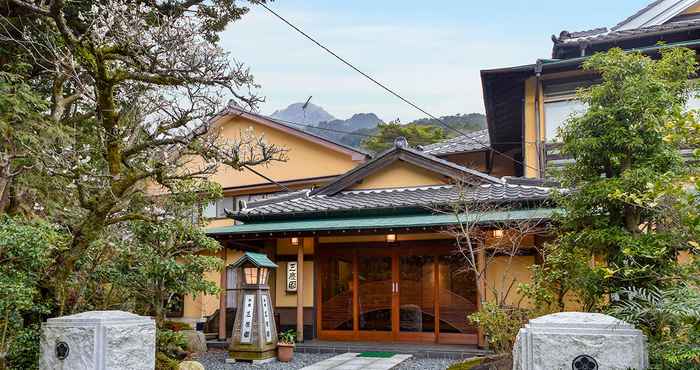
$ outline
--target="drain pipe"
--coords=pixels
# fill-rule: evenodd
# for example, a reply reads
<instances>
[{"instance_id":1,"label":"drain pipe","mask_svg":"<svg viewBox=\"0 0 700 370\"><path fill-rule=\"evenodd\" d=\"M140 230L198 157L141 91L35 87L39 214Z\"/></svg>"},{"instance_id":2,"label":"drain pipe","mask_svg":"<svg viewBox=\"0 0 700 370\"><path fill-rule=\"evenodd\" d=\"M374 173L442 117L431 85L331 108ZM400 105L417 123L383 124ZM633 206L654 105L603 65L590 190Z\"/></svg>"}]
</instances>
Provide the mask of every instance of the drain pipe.
<instances>
[{"instance_id":1,"label":"drain pipe","mask_svg":"<svg viewBox=\"0 0 700 370\"><path fill-rule=\"evenodd\" d=\"M538 170L540 178L544 178L544 154L542 146L542 139L541 141L542 132L541 125L542 125L540 113L540 103L541 79L541 75L543 68L543 60L537 59L534 69L536 80L535 100L534 98L535 105L534 110L535 114L536 136L536 147L538 162Z\"/></svg>"}]
</instances>

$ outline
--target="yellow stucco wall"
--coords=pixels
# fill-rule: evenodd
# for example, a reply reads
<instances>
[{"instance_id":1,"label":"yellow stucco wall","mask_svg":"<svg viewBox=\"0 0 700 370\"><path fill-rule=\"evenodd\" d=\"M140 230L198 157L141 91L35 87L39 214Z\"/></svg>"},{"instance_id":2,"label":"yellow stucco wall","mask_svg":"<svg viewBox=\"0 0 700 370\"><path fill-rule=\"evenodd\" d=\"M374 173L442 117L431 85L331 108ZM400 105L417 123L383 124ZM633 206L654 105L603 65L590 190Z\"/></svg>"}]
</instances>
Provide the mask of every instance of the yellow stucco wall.
<instances>
[{"instance_id":1,"label":"yellow stucco wall","mask_svg":"<svg viewBox=\"0 0 700 370\"><path fill-rule=\"evenodd\" d=\"M431 171L422 168L402 161L398 161L374 173L369 175L361 182L351 187L351 189L375 189L401 187L420 186L445 184L446 181L444 177Z\"/></svg>"},{"instance_id":2,"label":"yellow stucco wall","mask_svg":"<svg viewBox=\"0 0 700 370\"><path fill-rule=\"evenodd\" d=\"M278 269L275 294L275 307L296 307L297 303L297 293L289 293L285 291L286 283L286 274L287 262L278 262ZM303 301L304 307L313 307L314 291L314 286L313 282L314 274L314 261L304 261L303 274Z\"/></svg>"},{"instance_id":3,"label":"yellow stucco wall","mask_svg":"<svg viewBox=\"0 0 700 370\"><path fill-rule=\"evenodd\" d=\"M240 117L223 120L219 125L222 137L234 139L239 138L242 131L252 128L255 136L263 135L266 141L286 148L288 158L286 162L274 162L264 166L258 166L252 167L257 171L277 181L282 181L336 175L344 173L361 162L352 160L351 155L334 150L312 141L301 138L271 127ZM237 171L225 166L221 166L212 179L226 188L265 183L268 181L247 170Z\"/></svg>"},{"instance_id":4,"label":"yellow stucco wall","mask_svg":"<svg viewBox=\"0 0 700 370\"><path fill-rule=\"evenodd\" d=\"M524 171L526 177L539 177L539 166L537 144L538 131L537 128L537 113L539 113L540 130L539 131L540 140L543 141L545 133L544 124L544 115L542 102L543 98L541 89L537 85L537 81L535 77L531 77L525 81L524 122L524 164L525 162ZM539 94L539 109L535 109L535 103L537 94Z\"/></svg>"},{"instance_id":5,"label":"yellow stucco wall","mask_svg":"<svg viewBox=\"0 0 700 370\"><path fill-rule=\"evenodd\" d=\"M496 294L503 296L513 281L515 281L506 299L506 303L510 305L516 305L521 301L521 297L517 291L518 284L531 282L531 273L530 268L535 262L535 256L522 256L508 257L504 256L502 257L496 257L489 262L487 267L485 284L486 288L486 296L488 301L495 301L497 297ZM528 302L521 302L524 303L526 307ZM499 292L495 294L494 289Z\"/></svg>"},{"instance_id":6,"label":"yellow stucco wall","mask_svg":"<svg viewBox=\"0 0 700 370\"><path fill-rule=\"evenodd\" d=\"M689 14L700 13L700 2L697 3L689 7L686 11L682 13L684 15Z\"/></svg>"}]
</instances>

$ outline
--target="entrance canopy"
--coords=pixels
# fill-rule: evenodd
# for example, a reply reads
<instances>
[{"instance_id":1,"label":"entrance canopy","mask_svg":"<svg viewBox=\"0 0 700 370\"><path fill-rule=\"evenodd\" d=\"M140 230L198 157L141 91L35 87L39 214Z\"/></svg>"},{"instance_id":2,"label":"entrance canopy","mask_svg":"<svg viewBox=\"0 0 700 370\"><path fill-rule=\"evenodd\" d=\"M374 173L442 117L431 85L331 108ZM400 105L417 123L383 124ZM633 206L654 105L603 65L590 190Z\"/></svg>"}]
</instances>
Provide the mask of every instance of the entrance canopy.
<instances>
[{"instance_id":1,"label":"entrance canopy","mask_svg":"<svg viewBox=\"0 0 700 370\"><path fill-rule=\"evenodd\" d=\"M443 227L458 224L455 214L411 214L409 215L401 215L366 217L283 220L242 224L208 229L207 234L211 236L218 236L231 235L253 237L274 234L290 234L334 232L345 230L360 231L364 230L426 228ZM552 208L535 208L504 211L477 212L460 215L461 222L474 222L486 225L490 223L528 220L539 221L551 218L558 209Z\"/></svg>"}]
</instances>

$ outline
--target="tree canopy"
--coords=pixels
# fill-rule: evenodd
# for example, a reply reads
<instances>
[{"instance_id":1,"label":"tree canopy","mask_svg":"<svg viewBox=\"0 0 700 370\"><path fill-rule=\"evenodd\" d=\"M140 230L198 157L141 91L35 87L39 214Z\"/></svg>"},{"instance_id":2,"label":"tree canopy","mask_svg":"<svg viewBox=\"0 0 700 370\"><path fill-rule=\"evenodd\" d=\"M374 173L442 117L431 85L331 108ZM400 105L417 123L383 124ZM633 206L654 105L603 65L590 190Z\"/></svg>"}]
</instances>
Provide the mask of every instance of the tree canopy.
<instances>
[{"instance_id":1,"label":"tree canopy","mask_svg":"<svg viewBox=\"0 0 700 370\"><path fill-rule=\"evenodd\" d=\"M377 126L378 132L370 138L363 140L362 146L367 149L374 152L379 152L391 148L394 144L395 139L399 137L405 137L410 145L425 145L434 143L444 139L445 137L444 131L440 128L415 124L414 123L403 125L397 121L387 123L382 123Z\"/></svg>"}]
</instances>

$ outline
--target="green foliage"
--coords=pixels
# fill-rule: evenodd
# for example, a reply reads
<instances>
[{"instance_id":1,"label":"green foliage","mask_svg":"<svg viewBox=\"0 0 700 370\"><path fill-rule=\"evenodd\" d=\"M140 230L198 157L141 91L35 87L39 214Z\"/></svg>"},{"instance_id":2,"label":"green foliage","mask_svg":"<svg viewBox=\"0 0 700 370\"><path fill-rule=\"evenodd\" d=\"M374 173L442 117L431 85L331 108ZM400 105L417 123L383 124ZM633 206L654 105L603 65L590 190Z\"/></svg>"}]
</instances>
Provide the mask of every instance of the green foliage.
<instances>
[{"instance_id":1,"label":"green foliage","mask_svg":"<svg viewBox=\"0 0 700 370\"><path fill-rule=\"evenodd\" d=\"M522 290L541 306L564 308L564 295L572 292L586 310L609 312L642 328L648 334L652 369L685 369L698 367L698 270L696 264L680 265L677 256L683 251L697 250L699 231L697 197L685 186L696 182L698 167L693 163L684 163L678 149L700 143L694 136L699 128L694 112L687 112L684 107L692 90L688 80L694 76L697 63L694 51L678 48L662 50L660 59L654 60L639 53L629 53L616 49L594 55L584 63L584 69L600 73L603 82L578 91L578 98L589 107L585 114L570 118L558 134L563 142L562 153L575 159L557 177L567 190L557 195L558 205L564 210L558 218L556 237L544 250L544 263L533 268L533 282Z\"/></svg>"},{"instance_id":2,"label":"green foliage","mask_svg":"<svg viewBox=\"0 0 700 370\"><path fill-rule=\"evenodd\" d=\"M484 358L478 357L477 358L473 358L460 363L457 363L452 365L447 368L447 370L468 370L472 369L476 366L479 365L483 362Z\"/></svg>"},{"instance_id":3,"label":"green foliage","mask_svg":"<svg viewBox=\"0 0 700 370\"><path fill-rule=\"evenodd\" d=\"M198 224L192 224L191 220L164 220L158 223L132 222L129 229L133 237L132 242L124 244L124 249L113 265L114 271L111 275L116 279L113 283L121 287L131 295L139 311L154 314L159 325L163 322L170 302L177 295L217 294L219 290L215 283L205 279L205 272L220 270L223 263L220 258L210 255L220 249L220 244L215 240L206 236L205 231Z\"/></svg>"},{"instance_id":4,"label":"green foliage","mask_svg":"<svg viewBox=\"0 0 700 370\"><path fill-rule=\"evenodd\" d=\"M61 249L65 242L64 235L51 225L44 222L30 222L6 216L0 216L0 353L6 353L10 347L18 350L14 343L17 336L28 335L22 329L25 319L31 318L35 320L47 312L50 307L41 295L41 283L47 273L46 268L50 265L52 253ZM4 357L0 357L0 363L4 362Z\"/></svg>"},{"instance_id":5,"label":"green foliage","mask_svg":"<svg viewBox=\"0 0 700 370\"><path fill-rule=\"evenodd\" d=\"M297 338L297 334L296 330L292 329L288 329L279 334L278 337L280 343L289 344L293 344L295 343Z\"/></svg>"},{"instance_id":6,"label":"green foliage","mask_svg":"<svg viewBox=\"0 0 700 370\"><path fill-rule=\"evenodd\" d=\"M179 370L179 361L169 357L169 356L162 352L156 352L156 363L155 370Z\"/></svg>"},{"instance_id":7,"label":"green foliage","mask_svg":"<svg viewBox=\"0 0 700 370\"><path fill-rule=\"evenodd\" d=\"M625 288L620 291L620 299L614 302L608 310L610 314L633 324L642 329L649 338L650 343L649 351L652 370L680 370L700 367L700 309L700 293L695 286L685 283L662 290L656 287L648 288Z\"/></svg>"},{"instance_id":8,"label":"green foliage","mask_svg":"<svg viewBox=\"0 0 700 370\"><path fill-rule=\"evenodd\" d=\"M470 321L481 328L486 336L491 349L498 354L512 352L515 338L519 330L528 320L531 313L525 309L517 308L503 307L489 302L484 304L480 310L468 316Z\"/></svg>"},{"instance_id":9,"label":"green foliage","mask_svg":"<svg viewBox=\"0 0 700 370\"><path fill-rule=\"evenodd\" d=\"M33 324L18 330L8 352L8 365L9 369L18 370L23 370L38 369L40 349L39 347L41 334L39 324Z\"/></svg>"},{"instance_id":10,"label":"green foliage","mask_svg":"<svg viewBox=\"0 0 700 370\"><path fill-rule=\"evenodd\" d=\"M383 123L378 125L378 131L376 135L363 141L362 146L367 149L374 152L381 152L394 146L394 140L398 137L405 137L410 145L425 145L437 142L445 138L445 133L441 128L412 124L403 125L398 122Z\"/></svg>"}]
</instances>

